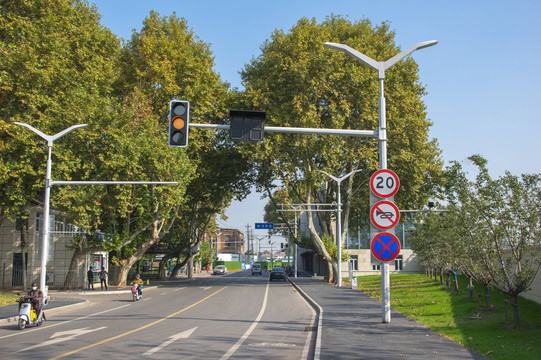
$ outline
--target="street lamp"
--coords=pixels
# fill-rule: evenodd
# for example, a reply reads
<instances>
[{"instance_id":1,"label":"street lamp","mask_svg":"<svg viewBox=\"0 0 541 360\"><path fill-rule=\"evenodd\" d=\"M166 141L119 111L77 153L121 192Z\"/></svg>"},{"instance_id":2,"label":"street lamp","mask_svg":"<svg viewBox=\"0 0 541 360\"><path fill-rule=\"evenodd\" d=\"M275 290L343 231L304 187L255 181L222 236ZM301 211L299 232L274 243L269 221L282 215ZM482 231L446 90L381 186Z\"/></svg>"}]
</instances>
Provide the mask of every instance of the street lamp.
<instances>
[{"instance_id":1,"label":"street lamp","mask_svg":"<svg viewBox=\"0 0 541 360\"><path fill-rule=\"evenodd\" d=\"M439 42L435 40L417 43L388 60L383 62L379 62L369 57L346 45L328 42L324 43L325 48L341 51L349 55L378 72L378 78L380 86L380 94L378 112L379 110L379 127L378 131L379 149L379 157L380 169L387 169L387 146L385 105L384 90L384 85L385 71L415 51L435 45ZM381 267L382 287L382 323L390 323L390 318L391 314L390 309L389 267L388 263L384 262Z\"/></svg>"},{"instance_id":2,"label":"street lamp","mask_svg":"<svg viewBox=\"0 0 541 360\"><path fill-rule=\"evenodd\" d=\"M52 136L47 135L31 126L24 123L14 122L14 124L25 127L29 129L47 141L48 145L48 155L46 167L45 195L44 202L44 221L42 233L41 271L40 278L40 286L46 297L47 294L45 286L46 282L46 264L48 256L49 227L50 201L50 189L52 185L51 172L52 162L51 157L53 142L59 138L79 128L86 127L86 124L74 125Z\"/></svg>"},{"instance_id":3,"label":"street lamp","mask_svg":"<svg viewBox=\"0 0 541 360\"><path fill-rule=\"evenodd\" d=\"M341 182L350 176L357 172L362 170L356 170L349 173L339 178L329 174L322 170L316 170L328 176L337 182L337 219L336 232L337 254L337 263L338 283L338 287L341 287L342 280L341 279L341 243L342 245L341 236L342 231L341 228L341 197L340 186Z\"/></svg>"}]
</instances>

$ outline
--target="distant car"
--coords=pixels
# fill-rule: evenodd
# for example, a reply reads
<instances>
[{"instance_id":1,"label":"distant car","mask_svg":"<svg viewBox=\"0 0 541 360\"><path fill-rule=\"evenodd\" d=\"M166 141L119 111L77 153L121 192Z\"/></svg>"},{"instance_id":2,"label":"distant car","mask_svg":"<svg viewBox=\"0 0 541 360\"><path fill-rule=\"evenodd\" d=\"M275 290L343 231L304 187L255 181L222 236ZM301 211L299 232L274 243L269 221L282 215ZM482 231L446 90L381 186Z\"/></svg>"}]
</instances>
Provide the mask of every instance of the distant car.
<instances>
[{"instance_id":1,"label":"distant car","mask_svg":"<svg viewBox=\"0 0 541 360\"><path fill-rule=\"evenodd\" d=\"M213 273L215 275L223 275L227 273L227 267L226 269L225 265L219 265L214 268Z\"/></svg>"},{"instance_id":2,"label":"distant car","mask_svg":"<svg viewBox=\"0 0 541 360\"><path fill-rule=\"evenodd\" d=\"M269 281L271 281L275 279L281 279L284 281L286 281L286 275L284 269L280 267L276 267L271 270L269 278Z\"/></svg>"},{"instance_id":3,"label":"distant car","mask_svg":"<svg viewBox=\"0 0 541 360\"><path fill-rule=\"evenodd\" d=\"M256 274L261 275L262 275L262 269L260 264L253 264L252 269L252 276Z\"/></svg>"}]
</instances>

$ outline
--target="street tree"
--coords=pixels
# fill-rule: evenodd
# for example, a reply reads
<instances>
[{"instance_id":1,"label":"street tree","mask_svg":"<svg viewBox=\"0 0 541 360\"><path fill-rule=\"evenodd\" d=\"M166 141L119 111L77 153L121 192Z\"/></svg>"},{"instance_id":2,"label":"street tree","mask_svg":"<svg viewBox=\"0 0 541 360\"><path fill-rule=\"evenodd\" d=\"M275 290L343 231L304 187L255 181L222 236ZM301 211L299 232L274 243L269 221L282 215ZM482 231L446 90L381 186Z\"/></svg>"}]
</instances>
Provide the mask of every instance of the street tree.
<instances>
[{"instance_id":1,"label":"street tree","mask_svg":"<svg viewBox=\"0 0 541 360\"><path fill-rule=\"evenodd\" d=\"M95 8L84 1L50 0L40 1L7 0L2 2L0 10L0 185L2 192L0 199L0 220L7 218L13 219L31 206L42 203L43 199L47 151L43 140L34 133L12 124L18 122L26 123L48 134L53 135L73 125L85 123L90 124L87 128L78 130L54 143L53 162L55 179L69 180L68 173L76 180L87 180L86 175L93 161L89 161L90 148L99 127L95 126L112 105L109 93L115 77L115 60L120 49L120 40L100 24L100 16ZM55 202L57 192L53 191L51 201Z\"/></svg>"},{"instance_id":2,"label":"street tree","mask_svg":"<svg viewBox=\"0 0 541 360\"><path fill-rule=\"evenodd\" d=\"M486 160L477 154L469 158L477 167L479 172L474 181L468 181L459 163L454 163L447 173L446 193L448 201L455 207L462 220L460 225L469 236L468 240L472 242L474 251L477 255L475 258L488 274L492 285L510 296L512 301L515 321L519 322L518 295L528 290L541 265L541 215L538 210L541 205L541 174L524 174L519 177L506 172L504 176L493 180L489 174Z\"/></svg>"},{"instance_id":3,"label":"street tree","mask_svg":"<svg viewBox=\"0 0 541 360\"><path fill-rule=\"evenodd\" d=\"M220 123L225 121L226 109L233 96L228 91L228 84L224 83L214 69L214 59L209 45L198 38L188 26L186 20L173 15L162 17L152 10L144 21L142 29L133 33L131 38L122 50L120 65L121 74L115 85L115 93L120 94L135 93L145 99L162 129L167 129L168 123L167 119L169 103L172 98L184 99L190 102L190 123ZM190 172L193 176L188 183L175 211L175 221L167 231L160 233L160 237L170 253L166 257L180 257L188 252L188 260L191 259L191 251L201 240L206 229L217 214L223 212L234 196L245 196L249 183L247 174L252 171L247 165L246 159L224 140L224 134L216 133L206 130L190 129L187 149L174 149L186 155L191 165Z\"/></svg>"},{"instance_id":4,"label":"street tree","mask_svg":"<svg viewBox=\"0 0 541 360\"><path fill-rule=\"evenodd\" d=\"M377 76L367 67L340 53L323 48L323 42L344 43L379 61L387 60L401 51L394 41L395 35L386 22L376 26L366 19L353 22L339 16L330 16L320 23L313 19L302 18L290 31L276 30L261 47L261 54L246 65L241 74L245 86L244 101L250 109L267 111L266 126L370 130L378 128L378 109L379 87ZM258 187L272 189L276 181L280 181L295 203L328 202L336 201L336 184L331 182L324 188L325 176L315 170L323 170L336 176L361 170L342 184L343 216L342 239L346 238L352 203L368 214L368 180L373 172L378 169L378 142L367 138L273 133L265 136L265 143L243 148L252 153L258 172ZM426 93L419 80L417 64L410 58L399 63L387 72L385 81L387 101L389 167L398 174L405 185L395 199L399 206L408 207L423 204L433 192L441 167L440 151L435 140L430 140L428 133L431 123L427 118L422 96ZM326 278L332 282L337 282L337 265L323 243L310 214L308 218L311 237L315 248L326 263ZM316 213L323 234L334 236L331 223L336 221L333 213ZM353 197L366 201L353 202Z\"/></svg>"}]
</instances>

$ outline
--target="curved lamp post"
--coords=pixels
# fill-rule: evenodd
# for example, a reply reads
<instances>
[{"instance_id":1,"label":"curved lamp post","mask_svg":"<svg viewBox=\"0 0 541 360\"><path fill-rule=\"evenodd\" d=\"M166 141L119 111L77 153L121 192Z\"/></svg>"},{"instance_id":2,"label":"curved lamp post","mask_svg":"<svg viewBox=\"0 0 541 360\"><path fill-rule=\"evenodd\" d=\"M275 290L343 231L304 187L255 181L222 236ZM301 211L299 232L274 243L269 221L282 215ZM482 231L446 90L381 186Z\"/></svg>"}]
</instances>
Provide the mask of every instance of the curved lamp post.
<instances>
[{"instance_id":1,"label":"curved lamp post","mask_svg":"<svg viewBox=\"0 0 541 360\"><path fill-rule=\"evenodd\" d=\"M379 157L380 169L387 169L387 146L385 105L384 90L384 85L385 71L415 51L438 44L438 41L434 40L422 42L417 43L386 61L377 61L346 45L342 44L327 42L322 45L326 48L343 52L349 55L378 72L378 77L380 85L379 112L379 127L378 131L379 149ZM389 267L388 263L383 263L381 268L382 286L382 323L390 323L390 306Z\"/></svg>"},{"instance_id":2,"label":"curved lamp post","mask_svg":"<svg viewBox=\"0 0 541 360\"><path fill-rule=\"evenodd\" d=\"M341 236L342 232L341 225L341 197L340 186L341 182L350 176L357 172L362 170L356 170L349 173L339 178L332 175L322 170L316 170L328 176L337 182L337 213L336 234L337 256L337 270L338 282L337 280L338 287L341 287L342 280L341 279L341 243L342 245Z\"/></svg>"},{"instance_id":3,"label":"curved lamp post","mask_svg":"<svg viewBox=\"0 0 541 360\"><path fill-rule=\"evenodd\" d=\"M29 129L47 141L48 147L48 154L46 168L45 195L44 202L44 214L43 216L44 220L42 232L41 257L40 287L46 297L47 293L45 286L46 282L46 266L48 255L48 249L50 226L49 220L50 206L50 190L52 185L51 174L52 161L51 157L53 142L59 138L77 129L88 126L85 124L75 125L60 132L55 135L47 135L31 126L27 124L18 122L14 122L14 124L25 127Z\"/></svg>"}]
</instances>

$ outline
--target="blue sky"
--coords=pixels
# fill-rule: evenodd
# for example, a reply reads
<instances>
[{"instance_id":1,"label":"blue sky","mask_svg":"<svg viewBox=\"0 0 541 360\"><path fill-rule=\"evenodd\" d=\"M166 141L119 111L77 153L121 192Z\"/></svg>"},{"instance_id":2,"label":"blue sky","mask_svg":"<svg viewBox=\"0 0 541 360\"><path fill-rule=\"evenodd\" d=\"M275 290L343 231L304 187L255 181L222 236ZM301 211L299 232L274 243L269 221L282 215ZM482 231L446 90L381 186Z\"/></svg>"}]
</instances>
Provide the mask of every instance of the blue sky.
<instances>
[{"instance_id":1,"label":"blue sky","mask_svg":"<svg viewBox=\"0 0 541 360\"><path fill-rule=\"evenodd\" d=\"M102 0L93 2L102 16L102 23L118 36L129 40L133 29L140 30L144 18L153 10L164 16L175 12L178 17L183 17L201 40L210 44L215 56L215 69L222 79L241 89L239 71L253 58L260 54L259 48L275 29L282 29L287 32L302 17L315 18L320 21L330 14L346 16L352 21L368 17L375 25L387 20L396 34L396 42L403 50L420 41L439 40L439 45L415 52L412 56L419 65L421 82L426 86L428 93L424 100L428 110L428 116L434 124L430 132L432 138L437 138L445 161L457 160L463 163L466 169L475 170L468 165L467 157L473 154L481 154L486 158L492 176L497 177L508 171L516 175L527 173L541 173L541 108L541 27L538 22L541 11L541 1L537 0L480 0L472 1L372 0L294 1L219 0L185 1ZM255 193L241 203L234 203L227 212L229 220L221 222L221 226L246 230L246 225L262 222L264 201L260 200L261 195ZM388 137L392 142L392 130Z\"/></svg>"}]
</instances>

